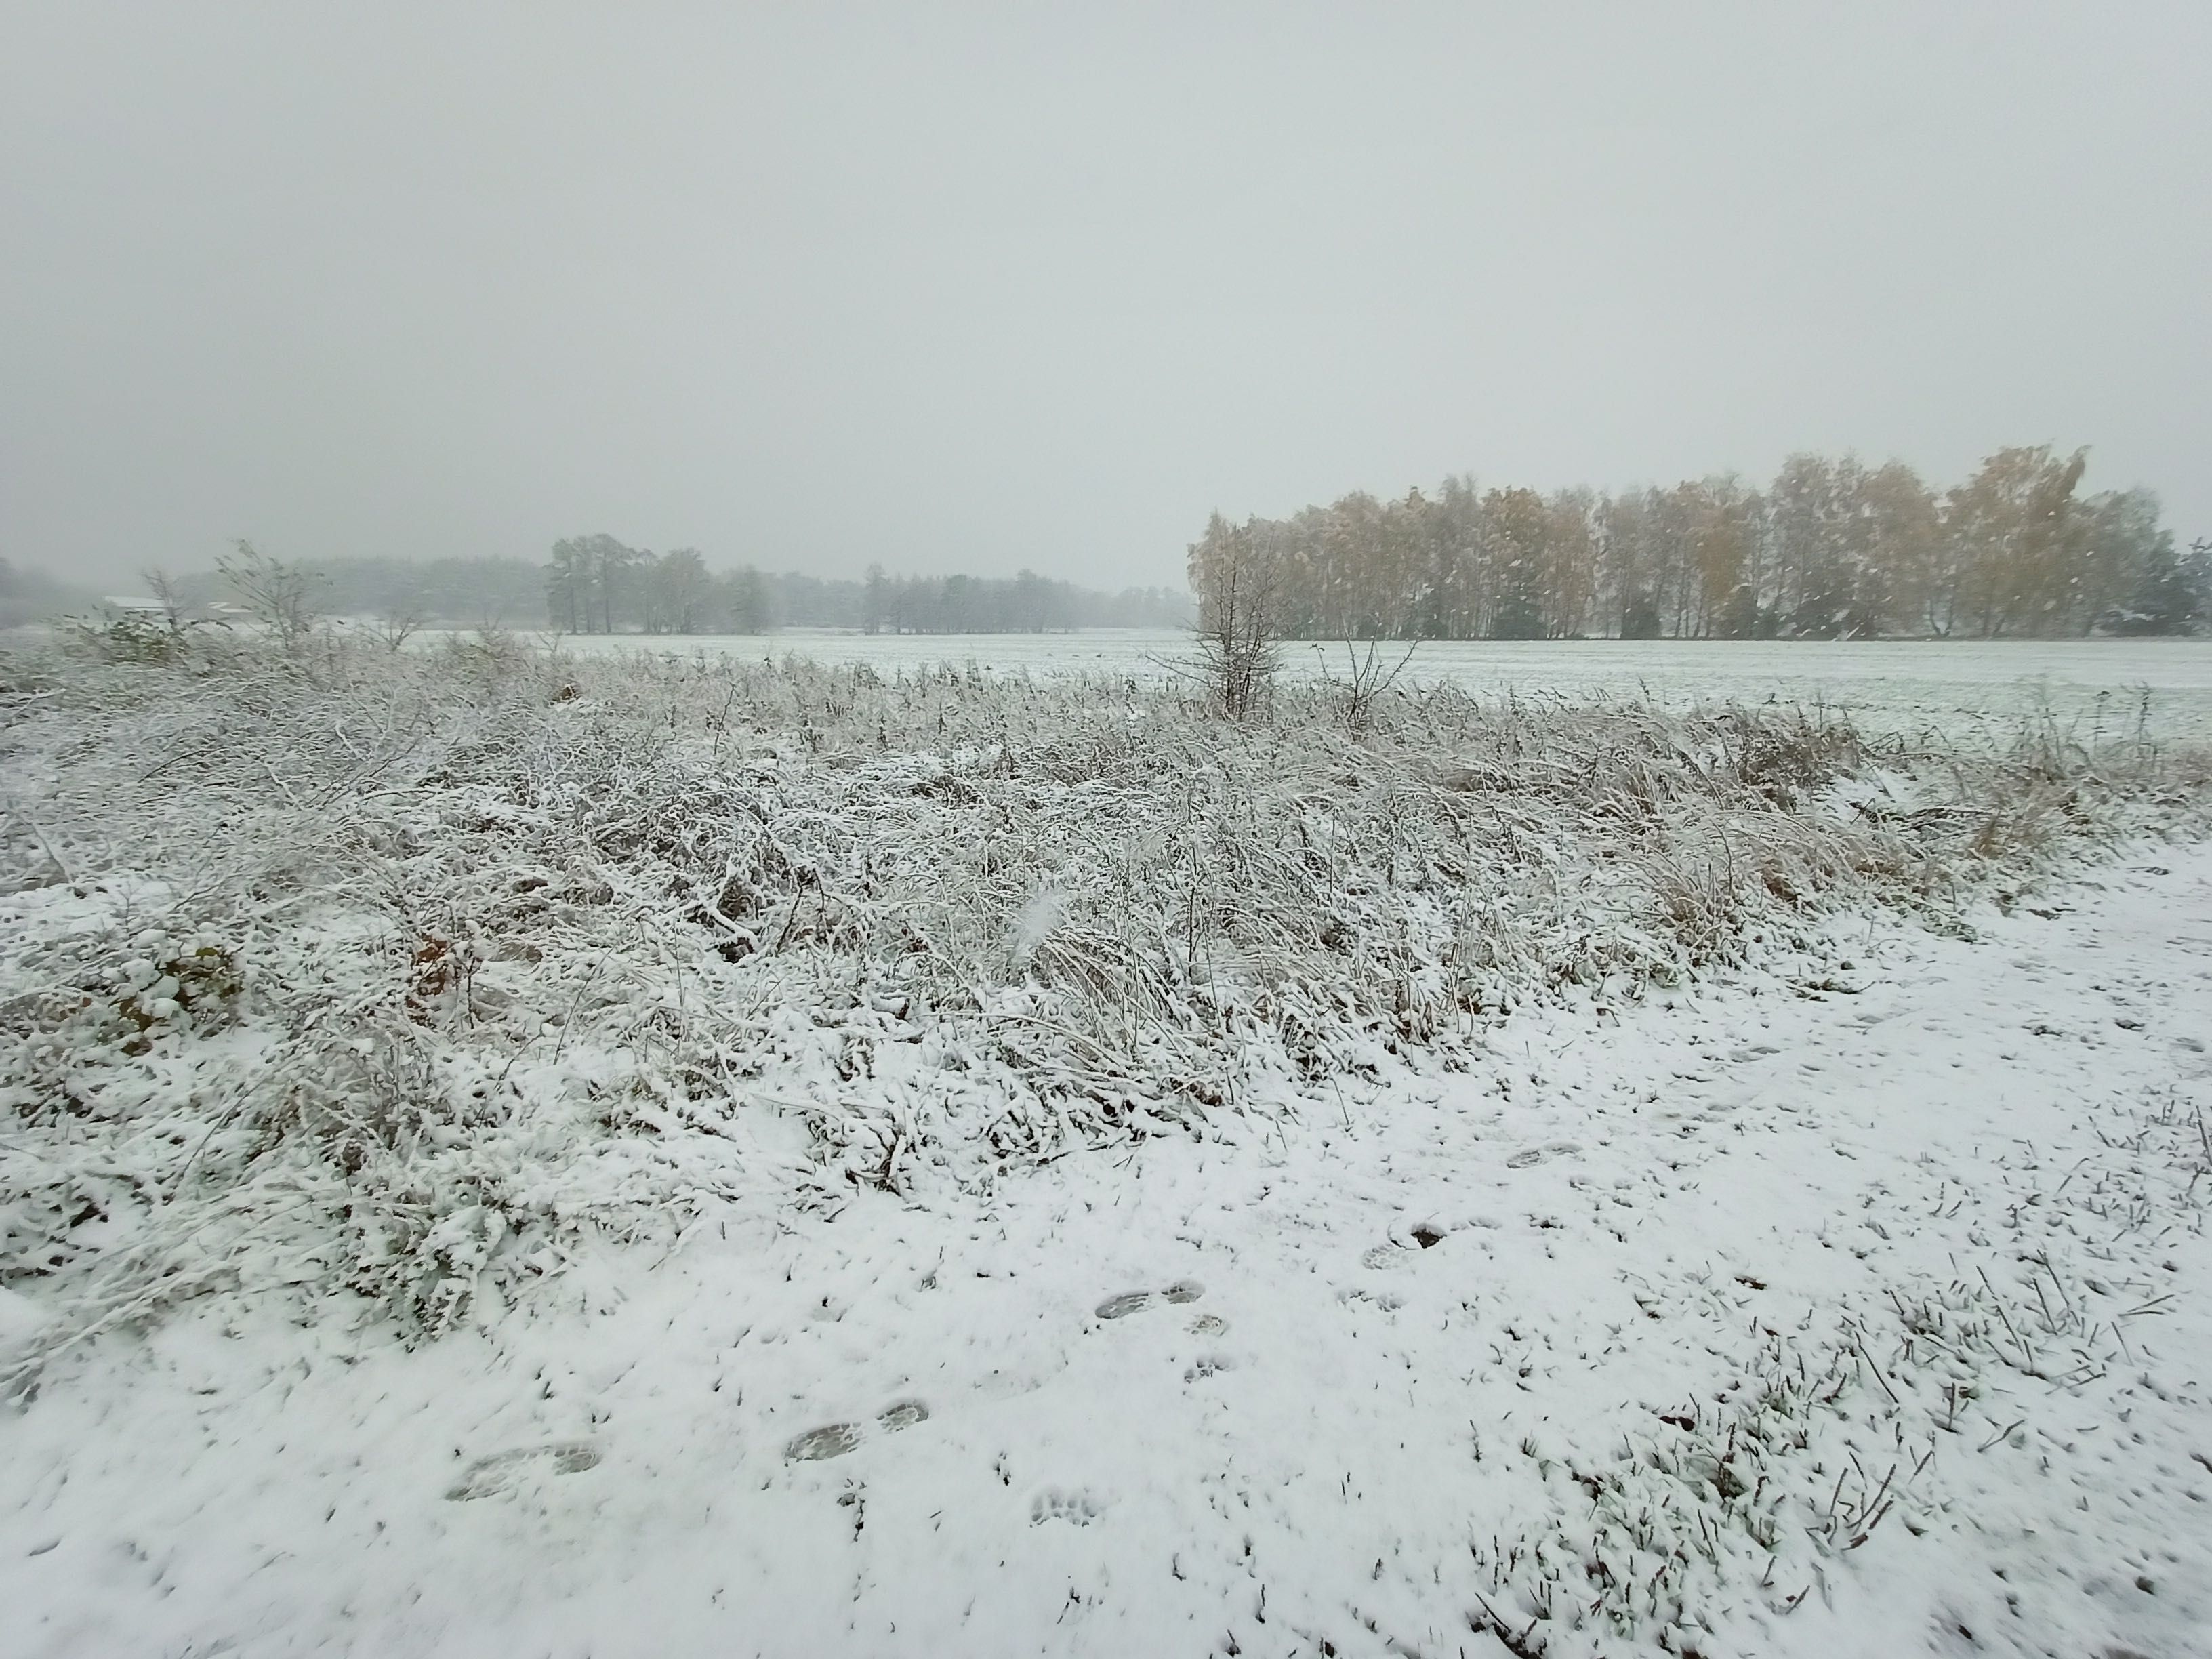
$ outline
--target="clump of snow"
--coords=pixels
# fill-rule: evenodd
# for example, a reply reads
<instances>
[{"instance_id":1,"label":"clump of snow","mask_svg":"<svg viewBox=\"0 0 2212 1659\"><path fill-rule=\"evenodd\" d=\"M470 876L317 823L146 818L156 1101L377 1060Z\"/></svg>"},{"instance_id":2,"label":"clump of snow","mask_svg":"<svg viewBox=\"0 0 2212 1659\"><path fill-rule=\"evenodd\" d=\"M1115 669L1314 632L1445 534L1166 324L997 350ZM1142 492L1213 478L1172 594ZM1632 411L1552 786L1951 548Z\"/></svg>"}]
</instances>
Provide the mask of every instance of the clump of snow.
<instances>
[{"instance_id":1,"label":"clump of snow","mask_svg":"<svg viewBox=\"0 0 2212 1659\"><path fill-rule=\"evenodd\" d=\"M1048 940L1066 918L1070 908L1070 894L1056 887L1043 888L1023 907L1016 920L1012 941L1012 955L1017 966L1026 967L1032 960L1038 947Z\"/></svg>"}]
</instances>

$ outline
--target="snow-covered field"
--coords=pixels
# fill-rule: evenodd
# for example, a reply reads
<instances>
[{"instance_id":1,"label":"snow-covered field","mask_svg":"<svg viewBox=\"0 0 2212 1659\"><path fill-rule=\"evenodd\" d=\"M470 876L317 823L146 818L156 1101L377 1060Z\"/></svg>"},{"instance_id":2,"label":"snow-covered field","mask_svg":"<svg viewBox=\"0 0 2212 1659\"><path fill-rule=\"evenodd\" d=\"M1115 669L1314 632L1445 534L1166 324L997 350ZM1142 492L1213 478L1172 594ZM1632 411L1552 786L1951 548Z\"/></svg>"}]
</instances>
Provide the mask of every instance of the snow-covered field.
<instances>
[{"instance_id":1,"label":"snow-covered field","mask_svg":"<svg viewBox=\"0 0 2212 1659\"><path fill-rule=\"evenodd\" d=\"M1452 684L1478 694L1655 699L1674 708L1703 702L1786 703L1834 708L1875 729L1960 732L2046 708L2060 720L2112 731L2134 725L2148 692L2148 720L2166 737L2212 740L2212 640L1873 641L1427 641L1418 646L1406 672L1408 681ZM975 663L989 671L1048 674L1072 671L1158 679L1188 654L1188 637L1172 633L1102 629L1063 635L890 636L794 629L775 635L647 641L636 635L568 637L562 648L599 654L641 649L762 658L796 652L823 662L866 663L880 670ZM1296 675L1344 671L1344 646L1293 643L1283 647L1284 666Z\"/></svg>"},{"instance_id":2,"label":"snow-covered field","mask_svg":"<svg viewBox=\"0 0 2212 1659\"><path fill-rule=\"evenodd\" d=\"M0 1574L14 1652L542 1654L1497 1653L1472 1620L1528 1620L1539 1551L1565 1563L1553 1603L1630 1601L1682 1551L1666 1591L1717 1628L1677 1632L1677 1651L1802 1655L2202 1653L2212 1620L2212 1321L2201 1114L2212 1101L2212 857L2201 847L2135 853L1962 943L1893 922L1856 928L1834 990L1760 975L1615 1011L1534 1010L1507 1024L1473 1073L1346 1091L1341 1110L1060 1161L977 1199L860 1192L825 1214L745 1206L665 1253L596 1255L527 1311L409 1352L380 1332L225 1308L118 1343L9 1425ZM1724 1500L1700 1456L1732 1447L1743 1496ZM1774 1508L1771 1574L1738 1517ZM1589 1578L1585 1555L1632 1583Z\"/></svg>"},{"instance_id":3,"label":"snow-covered field","mask_svg":"<svg viewBox=\"0 0 2212 1659\"><path fill-rule=\"evenodd\" d=\"M2202 762L2120 733L2087 747L2035 720L1956 749L1874 744L1795 716L1518 708L1436 695L1354 737L1312 689L1267 733L1224 731L1154 690L520 660L400 664L342 652L307 665L252 656L176 669L9 665L5 984L11 1026L0 1340L17 1358L15 1403L0 1420L0 1601L9 1654L1840 1654L2191 1655L2212 1623L2212 850L2201 839Z\"/></svg>"}]
</instances>

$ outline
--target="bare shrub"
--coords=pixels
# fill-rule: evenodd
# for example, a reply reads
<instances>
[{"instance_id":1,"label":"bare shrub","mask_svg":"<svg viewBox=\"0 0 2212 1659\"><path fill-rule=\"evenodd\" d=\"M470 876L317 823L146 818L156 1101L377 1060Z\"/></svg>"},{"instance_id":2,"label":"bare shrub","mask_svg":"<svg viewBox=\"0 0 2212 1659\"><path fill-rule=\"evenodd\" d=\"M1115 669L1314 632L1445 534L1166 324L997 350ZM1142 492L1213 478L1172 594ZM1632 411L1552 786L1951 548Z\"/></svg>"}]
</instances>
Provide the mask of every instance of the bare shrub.
<instances>
[{"instance_id":1,"label":"bare shrub","mask_svg":"<svg viewBox=\"0 0 2212 1659\"><path fill-rule=\"evenodd\" d=\"M181 635L196 624L195 607L182 584L159 566L145 571L142 578L149 592L161 608L166 626L172 634Z\"/></svg>"},{"instance_id":2,"label":"bare shrub","mask_svg":"<svg viewBox=\"0 0 2212 1659\"><path fill-rule=\"evenodd\" d=\"M1373 726L1380 700L1396 685L1414 657L1419 642L1408 642L1401 652L1384 653L1379 641L1366 640L1364 651L1352 639L1341 641L1346 659L1346 673L1341 680L1336 678L1324 656L1320 662L1322 675L1346 731L1355 737L1364 737Z\"/></svg>"},{"instance_id":3,"label":"bare shrub","mask_svg":"<svg viewBox=\"0 0 2212 1659\"><path fill-rule=\"evenodd\" d=\"M118 664L164 665L179 662L188 654L191 641L185 629L171 626L164 618L135 611L123 612L69 619L61 624L64 640L75 650L104 662Z\"/></svg>"},{"instance_id":4,"label":"bare shrub","mask_svg":"<svg viewBox=\"0 0 2212 1659\"><path fill-rule=\"evenodd\" d=\"M1189 562L1193 587L1199 599L1197 671L1212 702L1231 720L1244 721L1264 707L1279 668L1277 607L1279 572L1277 560L1255 526L1233 526L1215 514L1203 539L1191 549Z\"/></svg>"},{"instance_id":5,"label":"bare shrub","mask_svg":"<svg viewBox=\"0 0 2212 1659\"><path fill-rule=\"evenodd\" d=\"M396 653L404 647L406 641L422 629L428 619L426 611L417 605L398 604L384 608L371 623L371 634L387 649Z\"/></svg>"},{"instance_id":6,"label":"bare shrub","mask_svg":"<svg viewBox=\"0 0 2212 1659\"><path fill-rule=\"evenodd\" d=\"M216 560L216 571L248 613L288 654L297 652L315 630L316 616L313 605L314 579L306 568L266 555L242 538L234 543L233 552Z\"/></svg>"}]
</instances>

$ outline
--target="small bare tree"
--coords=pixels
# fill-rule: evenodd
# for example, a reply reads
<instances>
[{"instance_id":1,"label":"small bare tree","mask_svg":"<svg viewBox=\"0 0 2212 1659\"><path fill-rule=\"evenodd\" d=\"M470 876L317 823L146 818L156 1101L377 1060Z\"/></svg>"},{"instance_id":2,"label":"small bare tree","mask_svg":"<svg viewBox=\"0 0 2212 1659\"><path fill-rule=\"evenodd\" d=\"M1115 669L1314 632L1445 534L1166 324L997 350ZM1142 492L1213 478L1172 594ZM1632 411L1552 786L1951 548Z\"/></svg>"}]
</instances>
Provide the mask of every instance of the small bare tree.
<instances>
[{"instance_id":1,"label":"small bare tree","mask_svg":"<svg viewBox=\"0 0 2212 1659\"><path fill-rule=\"evenodd\" d=\"M192 605L174 578L159 566L143 572L142 578L149 593L160 606L168 631L173 635L181 635L191 623Z\"/></svg>"},{"instance_id":2,"label":"small bare tree","mask_svg":"<svg viewBox=\"0 0 2212 1659\"><path fill-rule=\"evenodd\" d=\"M1200 605L1197 673L1212 699L1231 720L1246 720L1265 704L1279 665L1277 647L1277 561L1255 525L1231 526L1217 513L1212 516L1204 538L1189 550L1189 576Z\"/></svg>"},{"instance_id":3,"label":"small bare tree","mask_svg":"<svg viewBox=\"0 0 2212 1659\"><path fill-rule=\"evenodd\" d=\"M314 583L311 574L304 568L260 552L248 541L240 538L234 544L234 553L217 560L217 572L250 615L278 640L288 653L295 652L313 633L316 619L312 603Z\"/></svg>"},{"instance_id":4,"label":"small bare tree","mask_svg":"<svg viewBox=\"0 0 2212 1659\"><path fill-rule=\"evenodd\" d=\"M380 610L372 626L372 630L377 639L395 653L403 649L407 640L424 625L427 617L423 606L410 603L400 603L387 605Z\"/></svg>"}]
</instances>

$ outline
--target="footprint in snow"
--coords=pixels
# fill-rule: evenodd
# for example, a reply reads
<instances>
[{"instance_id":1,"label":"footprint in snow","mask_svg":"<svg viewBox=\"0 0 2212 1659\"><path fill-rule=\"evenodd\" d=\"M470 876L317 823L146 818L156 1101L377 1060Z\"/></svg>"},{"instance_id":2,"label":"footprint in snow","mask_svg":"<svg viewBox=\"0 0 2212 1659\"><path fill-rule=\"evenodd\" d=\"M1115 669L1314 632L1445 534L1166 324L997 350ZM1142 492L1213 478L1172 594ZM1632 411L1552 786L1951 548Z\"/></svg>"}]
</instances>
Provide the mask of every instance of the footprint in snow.
<instances>
[{"instance_id":1,"label":"footprint in snow","mask_svg":"<svg viewBox=\"0 0 2212 1659\"><path fill-rule=\"evenodd\" d=\"M1206 1335L1217 1335L1226 1332L1229 1328L1225 1319L1209 1312L1202 1312L1194 1316L1189 1322L1187 1328L1192 1334Z\"/></svg>"},{"instance_id":2,"label":"footprint in snow","mask_svg":"<svg viewBox=\"0 0 2212 1659\"><path fill-rule=\"evenodd\" d=\"M1048 1488L1034 1498L1030 1508L1030 1521L1033 1527L1054 1520L1063 1520L1078 1526L1086 1526L1103 1515L1103 1505L1086 1493Z\"/></svg>"},{"instance_id":3,"label":"footprint in snow","mask_svg":"<svg viewBox=\"0 0 2212 1659\"><path fill-rule=\"evenodd\" d=\"M1577 1143L1559 1142L1546 1146L1526 1148L1507 1158L1508 1167L1516 1169L1528 1168L1551 1156L1572 1154L1582 1151Z\"/></svg>"},{"instance_id":4,"label":"footprint in snow","mask_svg":"<svg viewBox=\"0 0 2212 1659\"><path fill-rule=\"evenodd\" d=\"M788 1462L823 1461L851 1453L869 1437L869 1431L861 1425L834 1424L806 1431L789 1442L785 1449ZM895 1403L877 1414L875 1423L882 1432L895 1432L928 1419L928 1408L917 1400Z\"/></svg>"},{"instance_id":5,"label":"footprint in snow","mask_svg":"<svg viewBox=\"0 0 2212 1659\"><path fill-rule=\"evenodd\" d=\"M569 1442L514 1449L477 1459L443 1495L448 1501L466 1501L494 1496L511 1490L523 1480L536 1472L564 1476L592 1469L602 1460L599 1451L586 1443Z\"/></svg>"},{"instance_id":6,"label":"footprint in snow","mask_svg":"<svg viewBox=\"0 0 2212 1659\"><path fill-rule=\"evenodd\" d=\"M1194 1281L1183 1280L1172 1285L1162 1291L1138 1291L1119 1293L1099 1303L1095 1311L1097 1317L1103 1320L1119 1319L1147 1309L1157 1300L1174 1304L1186 1304L1196 1300L1203 1294L1202 1288Z\"/></svg>"},{"instance_id":7,"label":"footprint in snow","mask_svg":"<svg viewBox=\"0 0 2212 1659\"><path fill-rule=\"evenodd\" d=\"M1407 1236L1411 1244L1395 1239L1370 1248L1361 1257L1362 1267L1375 1270L1385 1270L1397 1267L1410 1260L1416 1250L1426 1250L1441 1243L1446 1235L1445 1231L1432 1223L1424 1222L1412 1228Z\"/></svg>"}]
</instances>

